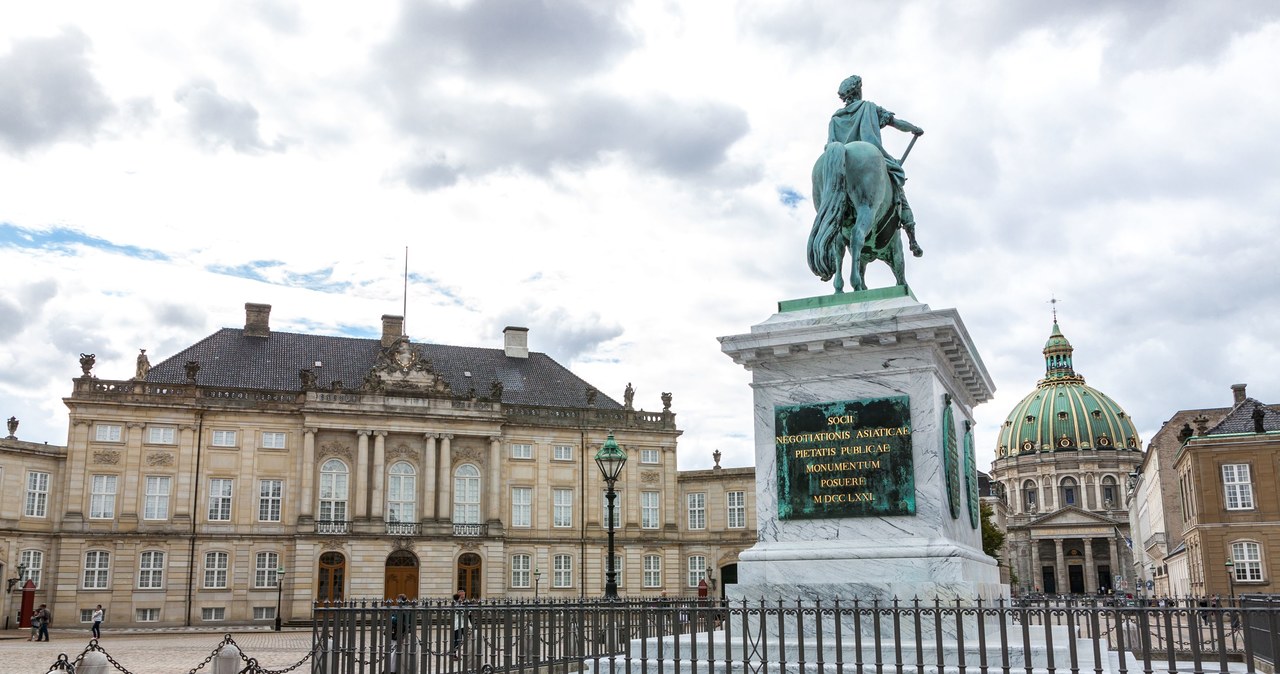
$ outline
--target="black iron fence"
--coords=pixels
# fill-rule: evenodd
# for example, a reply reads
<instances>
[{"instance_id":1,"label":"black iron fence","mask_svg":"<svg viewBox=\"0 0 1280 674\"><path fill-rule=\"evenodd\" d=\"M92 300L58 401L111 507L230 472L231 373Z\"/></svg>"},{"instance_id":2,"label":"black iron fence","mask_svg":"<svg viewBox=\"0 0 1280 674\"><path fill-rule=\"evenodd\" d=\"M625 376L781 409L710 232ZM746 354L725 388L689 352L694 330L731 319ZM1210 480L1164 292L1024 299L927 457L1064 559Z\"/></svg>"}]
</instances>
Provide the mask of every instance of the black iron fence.
<instances>
[{"instance_id":1,"label":"black iron fence","mask_svg":"<svg viewBox=\"0 0 1280 674\"><path fill-rule=\"evenodd\" d=\"M424 674L459 671L512 671L563 665L564 671L625 672L655 671L702 672L750 671L915 672L1029 674L1062 672L1186 672L1270 671L1280 647L1280 600L1261 596L1201 605L1197 600L1173 606L1107 606L1105 601L1069 600L938 602L934 601L726 602L692 598L522 602L494 601L460 603L423 601L394 605L366 600L316 606L314 613L312 671L327 674Z\"/></svg>"}]
</instances>

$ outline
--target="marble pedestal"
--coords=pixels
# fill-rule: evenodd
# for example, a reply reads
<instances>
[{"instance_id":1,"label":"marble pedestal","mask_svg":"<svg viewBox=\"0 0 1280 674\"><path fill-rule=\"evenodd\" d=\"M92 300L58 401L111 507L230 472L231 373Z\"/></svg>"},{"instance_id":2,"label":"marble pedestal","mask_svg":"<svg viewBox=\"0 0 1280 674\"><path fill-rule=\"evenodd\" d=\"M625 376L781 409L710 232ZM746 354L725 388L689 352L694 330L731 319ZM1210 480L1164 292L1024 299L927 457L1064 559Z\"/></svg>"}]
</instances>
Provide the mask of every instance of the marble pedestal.
<instances>
[{"instance_id":1,"label":"marble pedestal","mask_svg":"<svg viewBox=\"0 0 1280 674\"><path fill-rule=\"evenodd\" d=\"M738 583L725 589L730 599L907 599L992 599L1007 595L1007 586L1001 586L996 561L982 552L980 527L971 524L963 461L952 472L962 491L958 516L951 513L943 448L945 407L950 403L956 438L962 440L971 423L973 407L991 398L994 387L956 310L932 310L901 288L783 303L790 306L742 334L720 338L723 352L753 373L758 543L739 556ZM909 515L783 520L779 515L777 448L775 444L775 407L901 396L909 398L916 513Z\"/></svg>"}]
</instances>

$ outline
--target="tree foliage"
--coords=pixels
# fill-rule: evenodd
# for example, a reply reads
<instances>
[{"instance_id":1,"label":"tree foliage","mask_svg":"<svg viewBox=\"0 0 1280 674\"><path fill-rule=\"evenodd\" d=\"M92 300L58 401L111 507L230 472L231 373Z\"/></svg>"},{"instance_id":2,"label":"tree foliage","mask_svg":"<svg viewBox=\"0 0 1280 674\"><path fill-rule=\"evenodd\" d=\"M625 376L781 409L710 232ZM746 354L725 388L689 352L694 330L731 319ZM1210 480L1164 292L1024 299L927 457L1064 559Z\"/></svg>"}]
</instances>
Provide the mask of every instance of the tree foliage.
<instances>
[{"instance_id":1,"label":"tree foliage","mask_svg":"<svg viewBox=\"0 0 1280 674\"><path fill-rule=\"evenodd\" d=\"M984 504L981 507L982 539L983 551L990 556L998 558L998 553L1004 545L1006 536L992 521L993 511L990 505Z\"/></svg>"}]
</instances>

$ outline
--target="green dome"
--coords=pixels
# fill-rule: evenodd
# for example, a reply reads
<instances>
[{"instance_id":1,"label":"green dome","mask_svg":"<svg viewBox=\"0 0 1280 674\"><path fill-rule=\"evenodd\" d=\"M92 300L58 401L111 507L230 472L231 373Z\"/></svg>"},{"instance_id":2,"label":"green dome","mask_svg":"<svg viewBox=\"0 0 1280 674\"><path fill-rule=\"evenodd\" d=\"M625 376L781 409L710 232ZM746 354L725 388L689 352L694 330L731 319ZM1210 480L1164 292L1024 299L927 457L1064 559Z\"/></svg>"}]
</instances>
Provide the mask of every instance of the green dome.
<instances>
[{"instance_id":1,"label":"green dome","mask_svg":"<svg viewBox=\"0 0 1280 674\"><path fill-rule=\"evenodd\" d=\"M1074 371L1072 360L1073 348L1061 332L1055 318L1051 334L1044 348L1046 375L1032 392L1013 408L1000 430L996 457L1033 453L1039 451L1141 449L1141 443L1134 425L1127 413L1108 396L1085 384L1085 379Z\"/></svg>"}]
</instances>

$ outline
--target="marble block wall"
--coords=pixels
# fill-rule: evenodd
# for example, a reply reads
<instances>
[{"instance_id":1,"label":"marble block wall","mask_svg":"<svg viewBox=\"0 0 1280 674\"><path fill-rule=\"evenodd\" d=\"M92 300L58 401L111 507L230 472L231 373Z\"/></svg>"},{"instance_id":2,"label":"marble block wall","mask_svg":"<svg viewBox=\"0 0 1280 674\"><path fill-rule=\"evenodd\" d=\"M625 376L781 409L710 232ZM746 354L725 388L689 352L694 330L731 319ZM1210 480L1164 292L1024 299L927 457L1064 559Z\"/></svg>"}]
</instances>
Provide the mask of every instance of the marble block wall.
<instances>
[{"instance_id":1,"label":"marble block wall","mask_svg":"<svg viewBox=\"0 0 1280 674\"><path fill-rule=\"evenodd\" d=\"M740 555L737 586L726 589L732 598L864 599L901 597L990 598L1007 595L994 560L982 552L980 527L971 526L961 458L956 468L961 487L959 518L950 514L942 447L944 398L950 395L958 447L963 445L965 421L971 420L973 407L991 398L993 385L956 310L935 310L909 296L777 313L745 334L719 338L724 352L753 373L759 542ZM917 510L914 515L817 519L779 519L774 406L888 397L909 396Z\"/></svg>"}]
</instances>

